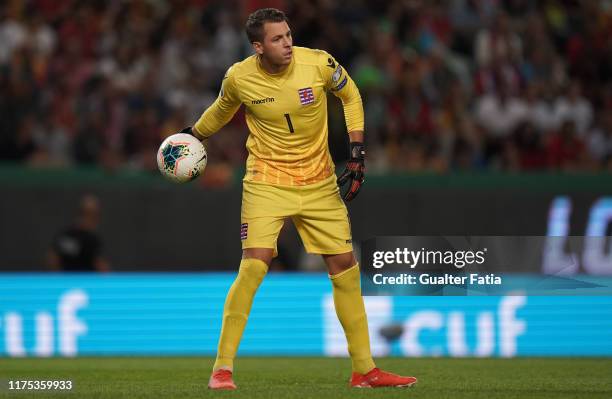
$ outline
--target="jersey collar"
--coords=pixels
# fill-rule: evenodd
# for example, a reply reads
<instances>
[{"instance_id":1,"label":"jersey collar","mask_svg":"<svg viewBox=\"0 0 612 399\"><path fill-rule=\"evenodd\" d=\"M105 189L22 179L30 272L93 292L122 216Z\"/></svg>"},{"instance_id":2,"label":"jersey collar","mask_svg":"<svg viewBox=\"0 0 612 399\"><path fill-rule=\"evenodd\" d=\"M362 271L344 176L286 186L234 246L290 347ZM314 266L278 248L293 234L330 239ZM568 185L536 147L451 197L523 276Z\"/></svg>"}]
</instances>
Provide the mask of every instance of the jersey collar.
<instances>
[{"instance_id":1,"label":"jersey collar","mask_svg":"<svg viewBox=\"0 0 612 399\"><path fill-rule=\"evenodd\" d=\"M279 86L283 84L291 74L293 71L295 63L295 52L294 52L290 63L288 67L283 71L277 74L273 74L268 72L262 67L260 58L256 54L256 62L257 68L263 76L270 79L278 84Z\"/></svg>"}]
</instances>

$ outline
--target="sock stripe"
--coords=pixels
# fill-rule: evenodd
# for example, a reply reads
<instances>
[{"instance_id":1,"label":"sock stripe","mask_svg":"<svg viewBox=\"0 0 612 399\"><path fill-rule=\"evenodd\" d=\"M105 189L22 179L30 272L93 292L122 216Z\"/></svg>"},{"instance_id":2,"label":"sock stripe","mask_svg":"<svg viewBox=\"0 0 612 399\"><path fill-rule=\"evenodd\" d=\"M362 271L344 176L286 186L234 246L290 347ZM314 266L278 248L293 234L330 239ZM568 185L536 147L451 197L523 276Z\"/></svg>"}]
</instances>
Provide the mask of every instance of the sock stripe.
<instances>
[{"instance_id":1,"label":"sock stripe","mask_svg":"<svg viewBox=\"0 0 612 399\"><path fill-rule=\"evenodd\" d=\"M331 280L334 280L340 278L345 275L349 273L354 269L356 268L359 269L359 263L356 263L355 265L339 273L332 275L328 275Z\"/></svg>"}]
</instances>

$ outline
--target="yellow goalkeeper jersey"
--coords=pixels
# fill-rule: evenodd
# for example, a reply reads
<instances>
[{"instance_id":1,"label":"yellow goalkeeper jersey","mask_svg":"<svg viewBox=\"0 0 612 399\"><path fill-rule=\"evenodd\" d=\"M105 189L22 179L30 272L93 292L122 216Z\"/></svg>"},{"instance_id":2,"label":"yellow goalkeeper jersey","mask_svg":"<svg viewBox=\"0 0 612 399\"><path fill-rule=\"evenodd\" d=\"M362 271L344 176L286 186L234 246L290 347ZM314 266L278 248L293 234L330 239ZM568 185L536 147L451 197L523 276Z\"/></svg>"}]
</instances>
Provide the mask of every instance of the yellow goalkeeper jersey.
<instances>
[{"instance_id":1,"label":"yellow goalkeeper jersey","mask_svg":"<svg viewBox=\"0 0 612 399\"><path fill-rule=\"evenodd\" d=\"M324 51L293 46L293 60L284 72L277 74L270 74L264 70L257 55L251 56L229 68L223 80L218 98L202 115L194 126L195 132L204 137L209 137L230 121L241 105L245 105L247 125L250 133L246 145L249 153L244 180L277 185L294 186L309 185L325 179L334 173L334 166L328 148L327 103L327 91L331 92L342 100L348 132L363 130L364 120L362 102L358 89L344 68L338 64L332 56Z\"/></svg>"}]
</instances>

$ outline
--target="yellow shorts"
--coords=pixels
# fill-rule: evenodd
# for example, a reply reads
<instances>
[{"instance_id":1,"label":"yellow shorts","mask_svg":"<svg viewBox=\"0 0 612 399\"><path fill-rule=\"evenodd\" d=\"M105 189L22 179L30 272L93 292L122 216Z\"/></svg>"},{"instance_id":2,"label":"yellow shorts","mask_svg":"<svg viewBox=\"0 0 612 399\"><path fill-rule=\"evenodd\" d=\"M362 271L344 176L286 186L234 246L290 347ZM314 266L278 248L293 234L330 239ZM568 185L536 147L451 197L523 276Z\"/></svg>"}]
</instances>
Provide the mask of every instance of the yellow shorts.
<instances>
[{"instance_id":1,"label":"yellow shorts","mask_svg":"<svg viewBox=\"0 0 612 399\"><path fill-rule=\"evenodd\" d=\"M277 256L277 239L285 219L290 217L294 223L308 253L321 254L339 254L352 251L352 242L348 212L344 203L340 196L338 187L336 183L336 176L332 174L329 178L311 185L301 186L276 186L258 182L244 181L243 186L241 217L241 232L242 248L272 248Z\"/></svg>"}]
</instances>

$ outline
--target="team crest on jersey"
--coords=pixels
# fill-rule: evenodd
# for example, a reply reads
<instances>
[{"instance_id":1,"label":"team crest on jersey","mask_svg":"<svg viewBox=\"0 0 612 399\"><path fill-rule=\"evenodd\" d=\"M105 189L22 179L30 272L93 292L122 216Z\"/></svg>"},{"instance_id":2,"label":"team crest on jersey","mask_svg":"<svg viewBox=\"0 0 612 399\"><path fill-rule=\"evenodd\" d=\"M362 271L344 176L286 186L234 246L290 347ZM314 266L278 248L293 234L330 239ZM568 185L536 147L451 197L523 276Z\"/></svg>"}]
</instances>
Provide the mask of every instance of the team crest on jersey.
<instances>
[{"instance_id":1,"label":"team crest on jersey","mask_svg":"<svg viewBox=\"0 0 612 399\"><path fill-rule=\"evenodd\" d=\"M241 226L240 232L240 236L241 240L243 240L247 239L248 233L248 223L242 223Z\"/></svg>"},{"instance_id":2,"label":"team crest on jersey","mask_svg":"<svg viewBox=\"0 0 612 399\"><path fill-rule=\"evenodd\" d=\"M309 88L303 88L298 90L298 93L301 105L307 105L311 104L315 102L314 92L312 88L308 87Z\"/></svg>"}]
</instances>

